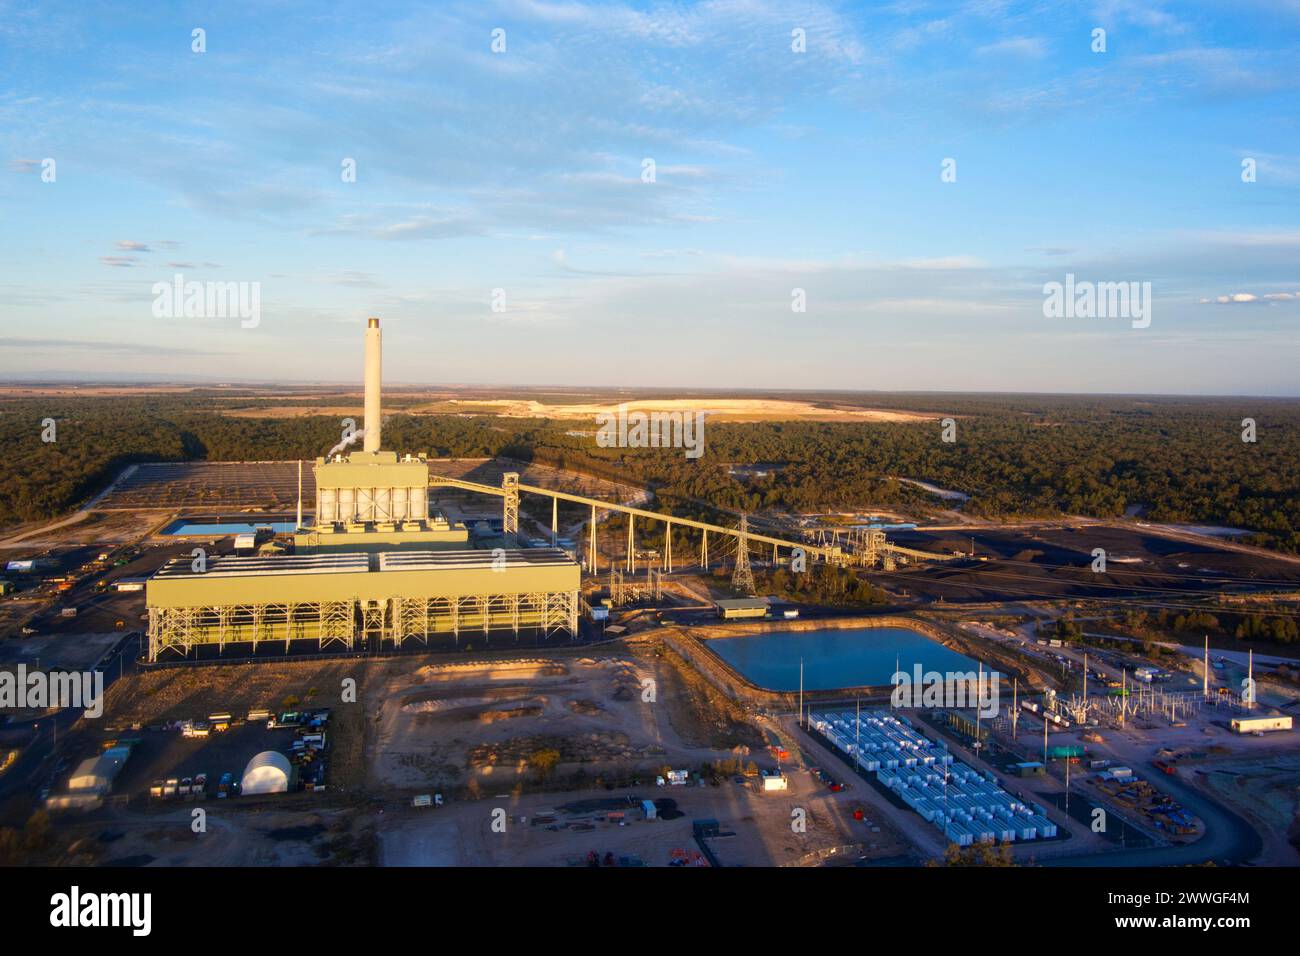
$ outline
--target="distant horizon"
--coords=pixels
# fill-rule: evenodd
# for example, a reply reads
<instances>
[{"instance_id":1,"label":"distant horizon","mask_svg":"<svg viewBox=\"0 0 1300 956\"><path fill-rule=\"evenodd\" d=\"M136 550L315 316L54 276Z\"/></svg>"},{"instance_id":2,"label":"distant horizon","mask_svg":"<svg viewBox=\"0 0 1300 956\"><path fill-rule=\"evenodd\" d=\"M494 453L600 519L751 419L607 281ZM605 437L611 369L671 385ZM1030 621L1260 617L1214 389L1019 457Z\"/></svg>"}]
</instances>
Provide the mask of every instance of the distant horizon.
<instances>
[{"instance_id":1,"label":"distant horizon","mask_svg":"<svg viewBox=\"0 0 1300 956\"><path fill-rule=\"evenodd\" d=\"M553 382L510 383L496 382L417 382L384 380L384 389L497 389L505 391L540 390L605 393L621 391L686 393L693 392L716 393L720 396L739 393L804 395L827 394L895 396L965 395L1023 397L1170 399L1227 399L1300 400L1300 393L1108 392L971 389L861 389L828 387L780 388L753 386L673 386L630 384L569 385ZM360 397L363 387L361 383L321 379L288 379L277 382L256 379L208 378L106 379L71 377L62 380L21 378L0 373L0 386L42 388L99 387L128 388L135 386L144 388L171 386L181 388L251 388L274 389L307 387L355 391ZM446 413L432 412L422 414L435 415Z\"/></svg>"}]
</instances>

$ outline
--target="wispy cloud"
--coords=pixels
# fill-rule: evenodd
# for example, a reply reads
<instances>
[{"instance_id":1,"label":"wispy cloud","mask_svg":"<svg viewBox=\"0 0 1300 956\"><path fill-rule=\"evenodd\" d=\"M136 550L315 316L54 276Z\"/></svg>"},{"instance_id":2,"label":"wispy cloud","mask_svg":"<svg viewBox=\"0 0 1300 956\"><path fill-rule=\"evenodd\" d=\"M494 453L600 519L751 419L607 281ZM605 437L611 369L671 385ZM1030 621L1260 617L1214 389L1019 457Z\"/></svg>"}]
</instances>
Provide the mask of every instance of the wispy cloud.
<instances>
[{"instance_id":1,"label":"wispy cloud","mask_svg":"<svg viewBox=\"0 0 1300 956\"><path fill-rule=\"evenodd\" d=\"M1202 304L1231 305L1260 304L1266 304L1274 302L1291 302L1300 301L1300 292L1285 292L1259 293L1239 292L1226 295L1221 295L1210 298L1202 298L1198 301Z\"/></svg>"}]
</instances>

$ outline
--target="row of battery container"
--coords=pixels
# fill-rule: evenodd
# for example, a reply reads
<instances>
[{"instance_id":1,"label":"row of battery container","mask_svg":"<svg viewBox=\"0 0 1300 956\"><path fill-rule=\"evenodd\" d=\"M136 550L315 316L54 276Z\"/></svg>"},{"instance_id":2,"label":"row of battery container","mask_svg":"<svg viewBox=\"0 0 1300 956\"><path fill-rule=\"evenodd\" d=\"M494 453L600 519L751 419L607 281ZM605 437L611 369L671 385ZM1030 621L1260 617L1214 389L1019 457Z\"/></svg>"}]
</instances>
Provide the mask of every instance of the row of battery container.
<instances>
[{"instance_id":1,"label":"row of battery container","mask_svg":"<svg viewBox=\"0 0 1300 956\"><path fill-rule=\"evenodd\" d=\"M992 773L982 773L955 760L943 743L935 743L916 731L906 720L883 711L867 711L858 716L851 712L833 712L810 715L810 724L865 772L875 773L879 783L895 792L907 805L961 847L983 842L1047 839L1057 836L1057 828L1038 804L1025 804L1001 788Z\"/></svg>"}]
</instances>

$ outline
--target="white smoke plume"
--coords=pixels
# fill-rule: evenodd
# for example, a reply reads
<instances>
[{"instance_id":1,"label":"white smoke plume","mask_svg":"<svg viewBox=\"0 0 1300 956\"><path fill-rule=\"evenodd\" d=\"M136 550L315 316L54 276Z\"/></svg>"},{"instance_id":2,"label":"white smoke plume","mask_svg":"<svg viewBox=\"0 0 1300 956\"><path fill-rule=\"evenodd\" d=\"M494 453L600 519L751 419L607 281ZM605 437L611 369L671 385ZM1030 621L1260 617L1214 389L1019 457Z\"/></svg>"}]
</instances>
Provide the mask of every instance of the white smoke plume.
<instances>
[{"instance_id":1,"label":"white smoke plume","mask_svg":"<svg viewBox=\"0 0 1300 956\"><path fill-rule=\"evenodd\" d=\"M353 434L341 441L332 448L330 450L325 457L330 458L352 445L364 437L365 429L364 428L354 432Z\"/></svg>"}]
</instances>

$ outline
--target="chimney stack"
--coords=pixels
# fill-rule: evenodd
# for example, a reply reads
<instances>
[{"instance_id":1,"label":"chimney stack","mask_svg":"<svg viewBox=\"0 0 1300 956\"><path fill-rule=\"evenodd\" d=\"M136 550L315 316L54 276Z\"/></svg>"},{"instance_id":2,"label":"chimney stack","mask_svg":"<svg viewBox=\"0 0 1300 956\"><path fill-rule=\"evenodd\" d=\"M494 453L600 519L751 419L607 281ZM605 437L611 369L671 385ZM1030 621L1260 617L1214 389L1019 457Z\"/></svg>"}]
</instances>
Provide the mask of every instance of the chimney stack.
<instances>
[{"instance_id":1,"label":"chimney stack","mask_svg":"<svg viewBox=\"0 0 1300 956\"><path fill-rule=\"evenodd\" d=\"M368 452L377 452L381 448L381 335L378 318L370 317L365 335L364 396L364 422L363 451Z\"/></svg>"}]
</instances>

